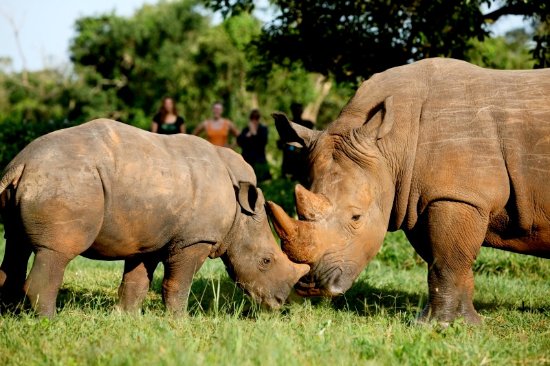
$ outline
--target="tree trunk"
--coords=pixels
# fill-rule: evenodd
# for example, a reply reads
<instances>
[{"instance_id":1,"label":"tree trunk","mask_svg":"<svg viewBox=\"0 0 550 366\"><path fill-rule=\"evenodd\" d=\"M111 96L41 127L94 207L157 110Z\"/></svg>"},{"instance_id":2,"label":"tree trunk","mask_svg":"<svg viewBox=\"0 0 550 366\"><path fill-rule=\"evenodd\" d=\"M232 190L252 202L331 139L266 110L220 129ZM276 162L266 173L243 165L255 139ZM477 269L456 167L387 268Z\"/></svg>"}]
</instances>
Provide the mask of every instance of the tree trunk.
<instances>
[{"instance_id":1,"label":"tree trunk","mask_svg":"<svg viewBox=\"0 0 550 366\"><path fill-rule=\"evenodd\" d=\"M305 106L302 118L306 120L311 120L312 122L316 123L319 112L320 107L330 91L332 85L332 81L324 75L318 74L315 80L315 92L316 96L315 100L311 102Z\"/></svg>"}]
</instances>

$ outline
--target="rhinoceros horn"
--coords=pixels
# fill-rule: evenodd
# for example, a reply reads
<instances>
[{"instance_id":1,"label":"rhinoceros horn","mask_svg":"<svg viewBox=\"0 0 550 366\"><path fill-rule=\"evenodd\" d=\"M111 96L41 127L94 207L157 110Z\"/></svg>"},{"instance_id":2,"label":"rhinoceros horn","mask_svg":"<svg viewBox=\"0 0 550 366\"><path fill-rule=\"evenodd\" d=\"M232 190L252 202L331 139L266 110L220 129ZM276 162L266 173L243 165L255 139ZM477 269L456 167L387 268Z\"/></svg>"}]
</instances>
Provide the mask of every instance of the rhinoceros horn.
<instances>
[{"instance_id":1,"label":"rhinoceros horn","mask_svg":"<svg viewBox=\"0 0 550 366\"><path fill-rule=\"evenodd\" d=\"M308 221L317 221L325 217L329 212L332 206L329 200L323 195L314 193L308 190L299 183L295 188L296 209L299 216L302 217Z\"/></svg>"},{"instance_id":2,"label":"rhinoceros horn","mask_svg":"<svg viewBox=\"0 0 550 366\"><path fill-rule=\"evenodd\" d=\"M267 203L270 212L275 230L282 241L282 249L292 261L299 263L311 263L315 262L317 253L315 241L315 230L313 223L296 220L287 215L285 211L278 205L270 201Z\"/></svg>"}]
</instances>

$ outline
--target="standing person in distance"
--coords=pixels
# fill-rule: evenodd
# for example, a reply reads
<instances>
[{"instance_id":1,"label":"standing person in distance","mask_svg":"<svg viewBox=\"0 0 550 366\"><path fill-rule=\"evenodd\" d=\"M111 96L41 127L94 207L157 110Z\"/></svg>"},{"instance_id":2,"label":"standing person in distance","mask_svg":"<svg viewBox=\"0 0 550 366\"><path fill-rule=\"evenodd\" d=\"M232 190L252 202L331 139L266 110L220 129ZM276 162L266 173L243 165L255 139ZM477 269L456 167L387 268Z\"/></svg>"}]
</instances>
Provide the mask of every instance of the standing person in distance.
<instances>
[{"instance_id":1,"label":"standing person in distance","mask_svg":"<svg viewBox=\"0 0 550 366\"><path fill-rule=\"evenodd\" d=\"M212 112L213 118L204 121L196 127L192 134L199 135L205 131L207 141L217 146L228 147L235 147L234 143L229 144L230 134L236 138L239 134L239 132L235 125L228 119L222 117L223 113L223 105L219 102L213 103Z\"/></svg>"},{"instance_id":2,"label":"standing person in distance","mask_svg":"<svg viewBox=\"0 0 550 366\"><path fill-rule=\"evenodd\" d=\"M306 152L296 145L291 143L289 144L279 140L277 143L278 147L283 151L283 157L281 171L282 177L289 177L293 180L296 180L307 186L307 171ZM294 102L290 107L292 116L293 116L292 121L297 124L301 125L310 129L314 129L314 122L302 118L303 110L303 104Z\"/></svg>"},{"instance_id":3,"label":"standing person in distance","mask_svg":"<svg viewBox=\"0 0 550 366\"><path fill-rule=\"evenodd\" d=\"M178 115L177 108L174 101L172 97L165 97L162 101L161 106L158 111L153 118L151 126L151 132L156 133L169 135L171 134L184 133L186 132L184 119Z\"/></svg>"},{"instance_id":4,"label":"standing person in distance","mask_svg":"<svg viewBox=\"0 0 550 366\"><path fill-rule=\"evenodd\" d=\"M259 182L271 179L265 151L268 140L268 128L264 125L260 123L261 116L259 110L253 109L250 114L248 126L243 129L237 140L238 145L241 147L244 160L252 166Z\"/></svg>"}]
</instances>

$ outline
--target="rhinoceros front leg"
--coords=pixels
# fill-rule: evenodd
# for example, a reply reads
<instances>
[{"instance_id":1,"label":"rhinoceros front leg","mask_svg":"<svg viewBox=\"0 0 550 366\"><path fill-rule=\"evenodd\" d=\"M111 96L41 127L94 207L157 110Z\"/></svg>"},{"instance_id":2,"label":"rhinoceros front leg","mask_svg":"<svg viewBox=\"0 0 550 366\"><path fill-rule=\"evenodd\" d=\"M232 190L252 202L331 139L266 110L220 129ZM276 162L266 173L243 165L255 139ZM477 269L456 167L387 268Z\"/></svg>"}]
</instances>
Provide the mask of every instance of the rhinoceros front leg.
<instances>
[{"instance_id":1,"label":"rhinoceros front leg","mask_svg":"<svg viewBox=\"0 0 550 366\"><path fill-rule=\"evenodd\" d=\"M188 247L173 250L169 255L164 262L165 272L163 283L163 298L166 308L171 312L177 314L186 311L190 289L194 275L200 268L212 250L212 245L205 243L198 243Z\"/></svg>"},{"instance_id":2,"label":"rhinoceros front leg","mask_svg":"<svg viewBox=\"0 0 550 366\"><path fill-rule=\"evenodd\" d=\"M481 214L479 210L469 204L458 202L439 201L429 206L425 223L421 229L423 235L412 236L415 241L422 240L413 244L428 263L428 271L429 301L419 318L420 321L434 320L445 323L451 322L458 317L463 317L467 322L476 324L482 322L473 305L474 281L472 266L483 242L487 228L488 219ZM421 248L420 248L428 243L428 248Z\"/></svg>"},{"instance_id":3,"label":"rhinoceros front leg","mask_svg":"<svg viewBox=\"0 0 550 366\"><path fill-rule=\"evenodd\" d=\"M150 284L152 280L154 272L160 260L155 255L151 255L145 258L141 257L128 259L125 261L123 278L118 291L119 299L117 306L121 310L129 312L137 312L141 307L141 305L149 289Z\"/></svg>"}]
</instances>

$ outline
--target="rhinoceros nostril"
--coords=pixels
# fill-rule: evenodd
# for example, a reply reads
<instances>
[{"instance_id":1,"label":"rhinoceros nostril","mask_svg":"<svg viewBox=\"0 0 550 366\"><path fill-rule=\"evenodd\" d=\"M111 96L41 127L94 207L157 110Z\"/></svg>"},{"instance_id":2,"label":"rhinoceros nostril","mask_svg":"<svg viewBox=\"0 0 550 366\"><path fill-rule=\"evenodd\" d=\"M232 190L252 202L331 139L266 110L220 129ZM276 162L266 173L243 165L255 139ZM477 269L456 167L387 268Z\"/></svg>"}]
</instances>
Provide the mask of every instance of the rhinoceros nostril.
<instances>
[{"instance_id":1,"label":"rhinoceros nostril","mask_svg":"<svg viewBox=\"0 0 550 366\"><path fill-rule=\"evenodd\" d=\"M338 285L336 285L332 284L331 286L330 284L327 290L329 296L334 297L342 295L345 291Z\"/></svg>"},{"instance_id":2,"label":"rhinoceros nostril","mask_svg":"<svg viewBox=\"0 0 550 366\"><path fill-rule=\"evenodd\" d=\"M348 276L344 275L342 270L334 271L332 276L329 280L325 287L325 291L328 296L335 297L344 294L351 285L351 283Z\"/></svg>"}]
</instances>

